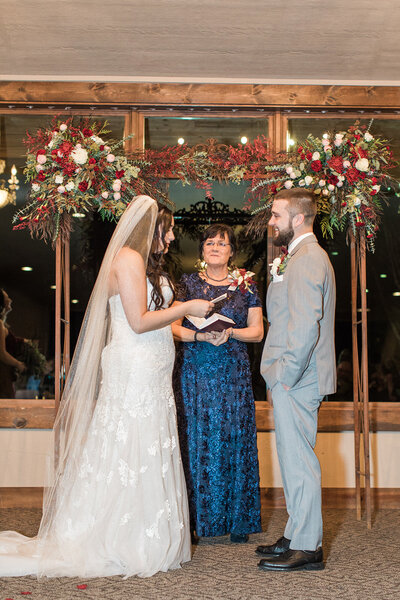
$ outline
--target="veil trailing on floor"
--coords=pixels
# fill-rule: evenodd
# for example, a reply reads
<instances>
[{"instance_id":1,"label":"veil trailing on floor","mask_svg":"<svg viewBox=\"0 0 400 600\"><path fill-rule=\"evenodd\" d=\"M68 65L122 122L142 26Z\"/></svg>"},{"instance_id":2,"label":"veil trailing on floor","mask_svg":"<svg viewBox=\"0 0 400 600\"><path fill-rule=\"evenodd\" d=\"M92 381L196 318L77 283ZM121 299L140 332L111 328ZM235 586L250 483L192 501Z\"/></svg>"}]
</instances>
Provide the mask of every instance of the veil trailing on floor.
<instances>
[{"instance_id":1,"label":"veil trailing on floor","mask_svg":"<svg viewBox=\"0 0 400 600\"><path fill-rule=\"evenodd\" d=\"M59 514L63 509L63 500L65 495L79 476L82 462L82 454L95 407L101 381L101 365L102 353L108 342L109 326L109 282L113 261L120 249L127 246L141 254L146 265L147 263L158 212L157 203L149 196L138 196L132 200L119 222L110 241L88 304L63 394L60 408L54 424L55 456L54 479L45 491L42 519L37 539L39 560L39 568L38 575L47 575L52 569L50 565L58 554L56 537L53 528Z\"/></svg>"}]
</instances>

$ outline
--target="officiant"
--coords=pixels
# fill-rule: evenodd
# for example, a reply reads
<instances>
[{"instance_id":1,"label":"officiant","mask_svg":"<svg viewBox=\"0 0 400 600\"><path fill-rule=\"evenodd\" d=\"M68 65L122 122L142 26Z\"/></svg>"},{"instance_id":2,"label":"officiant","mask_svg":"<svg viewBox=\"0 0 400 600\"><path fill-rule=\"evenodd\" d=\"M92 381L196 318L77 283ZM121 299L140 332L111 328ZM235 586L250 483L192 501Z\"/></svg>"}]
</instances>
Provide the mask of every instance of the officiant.
<instances>
[{"instance_id":1,"label":"officiant","mask_svg":"<svg viewBox=\"0 0 400 600\"><path fill-rule=\"evenodd\" d=\"M246 342L260 342L263 337L262 309L256 286L251 273L233 267L232 262L236 253L237 243L233 230L227 225L215 224L209 226L202 234L200 241L201 270L197 273L182 276L176 298L181 301L197 298L216 300L215 311L234 321L224 325L222 319L217 320L222 331L202 331L186 318L173 324L172 328L175 340L179 341L173 380L177 408L180 443L188 490L192 535L203 537L229 535L234 544L248 541L248 534L261 531L259 479L254 400Z\"/></svg>"}]
</instances>

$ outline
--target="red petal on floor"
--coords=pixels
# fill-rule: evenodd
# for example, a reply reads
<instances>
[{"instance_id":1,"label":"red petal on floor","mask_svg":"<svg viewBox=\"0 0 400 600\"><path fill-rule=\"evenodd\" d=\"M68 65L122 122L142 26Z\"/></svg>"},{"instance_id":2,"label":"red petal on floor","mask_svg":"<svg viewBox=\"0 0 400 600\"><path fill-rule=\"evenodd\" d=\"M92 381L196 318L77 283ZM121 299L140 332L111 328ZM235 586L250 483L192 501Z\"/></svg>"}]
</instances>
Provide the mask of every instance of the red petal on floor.
<instances>
[{"instance_id":1,"label":"red petal on floor","mask_svg":"<svg viewBox=\"0 0 400 600\"><path fill-rule=\"evenodd\" d=\"M81 585L77 585L78 590L79 589L82 589L83 590L87 588L87 584L79 584Z\"/></svg>"}]
</instances>

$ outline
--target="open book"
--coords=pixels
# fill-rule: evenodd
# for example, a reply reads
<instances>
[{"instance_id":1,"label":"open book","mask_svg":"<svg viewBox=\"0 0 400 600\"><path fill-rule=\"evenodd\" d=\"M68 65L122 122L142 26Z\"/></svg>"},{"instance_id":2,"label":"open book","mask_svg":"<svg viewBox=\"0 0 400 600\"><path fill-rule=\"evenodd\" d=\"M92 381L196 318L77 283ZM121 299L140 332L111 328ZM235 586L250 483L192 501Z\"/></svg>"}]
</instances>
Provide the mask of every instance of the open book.
<instances>
[{"instance_id":1,"label":"open book","mask_svg":"<svg viewBox=\"0 0 400 600\"><path fill-rule=\"evenodd\" d=\"M235 322L230 318L218 313L214 313L209 317L197 317L189 315L186 315L186 317L198 330L203 332L218 331L222 331L235 325ZM227 294L223 294L223 295L210 301L214 304L220 303L222 301L227 297Z\"/></svg>"}]
</instances>

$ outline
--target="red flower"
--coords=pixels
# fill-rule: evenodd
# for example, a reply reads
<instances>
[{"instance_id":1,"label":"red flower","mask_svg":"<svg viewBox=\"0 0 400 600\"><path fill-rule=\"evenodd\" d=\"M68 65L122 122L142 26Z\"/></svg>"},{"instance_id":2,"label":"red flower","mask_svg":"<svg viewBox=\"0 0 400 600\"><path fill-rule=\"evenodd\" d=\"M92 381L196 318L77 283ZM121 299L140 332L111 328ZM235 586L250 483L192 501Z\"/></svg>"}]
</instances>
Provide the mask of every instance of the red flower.
<instances>
[{"instance_id":1,"label":"red flower","mask_svg":"<svg viewBox=\"0 0 400 600\"><path fill-rule=\"evenodd\" d=\"M335 175L331 175L328 179L328 183L334 185L336 185L337 184L339 180L337 176Z\"/></svg>"},{"instance_id":2,"label":"red flower","mask_svg":"<svg viewBox=\"0 0 400 600\"><path fill-rule=\"evenodd\" d=\"M311 160L312 156L312 153L311 152L307 152L306 155L307 160Z\"/></svg>"},{"instance_id":3,"label":"red flower","mask_svg":"<svg viewBox=\"0 0 400 600\"><path fill-rule=\"evenodd\" d=\"M356 227L360 227L358 228L365 226L365 223L361 221L358 221L355 223Z\"/></svg>"},{"instance_id":4,"label":"red flower","mask_svg":"<svg viewBox=\"0 0 400 600\"><path fill-rule=\"evenodd\" d=\"M371 180L373 185L375 185L379 182L378 181L376 177L372 177L372 178Z\"/></svg>"},{"instance_id":5,"label":"red flower","mask_svg":"<svg viewBox=\"0 0 400 600\"><path fill-rule=\"evenodd\" d=\"M103 146L105 145L100 145L99 147L101 152L102 151L103 151L105 147Z\"/></svg>"},{"instance_id":6,"label":"red flower","mask_svg":"<svg viewBox=\"0 0 400 600\"><path fill-rule=\"evenodd\" d=\"M298 149L298 153L301 154L303 152L303 148L301 145Z\"/></svg>"},{"instance_id":7,"label":"red flower","mask_svg":"<svg viewBox=\"0 0 400 600\"><path fill-rule=\"evenodd\" d=\"M62 152L64 154L69 155L73 148L73 146L70 142L66 141L59 146L58 150Z\"/></svg>"},{"instance_id":8,"label":"red flower","mask_svg":"<svg viewBox=\"0 0 400 600\"><path fill-rule=\"evenodd\" d=\"M89 160L89 164L96 164L96 160L94 158L90 158Z\"/></svg>"},{"instance_id":9,"label":"red flower","mask_svg":"<svg viewBox=\"0 0 400 600\"><path fill-rule=\"evenodd\" d=\"M36 160L38 156L41 155L46 155L46 151L43 149L39 149L36 154Z\"/></svg>"},{"instance_id":10,"label":"red flower","mask_svg":"<svg viewBox=\"0 0 400 600\"><path fill-rule=\"evenodd\" d=\"M361 138L362 137L358 134L355 134L354 136L356 140L360 140Z\"/></svg>"},{"instance_id":11,"label":"red flower","mask_svg":"<svg viewBox=\"0 0 400 600\"><path fill-rule=\"evenodd\" d=\"M347 202L342 202L341 206L344 207L348 206L347 205Z\"/></svg>"},{"instance_id":12,"label":"red flower","mask_svg":"<svg viewBox=\"0 0 400 600\"><path fill-rule=\"evenodd\" d=\"M74 175L75 171L75 165L74 165L70 163L66 163L63 168L63 173L64 171L65 175L70 176Z\"/></svg>"},{"instance_id":13,"label":"red flower","mask_svg":"<svg viewBox=\"0 0 400 600\"><path fill-rule=\"evenodd\" d=\"M349 169L348 170L345 175L348 182L349 183L351 184L356 182L359 178L360 172L356 169L353 167Z\"/></svg>"},{"instance_id":14,"label":"red flower","mask_svg":"<svg viewBox=\"0 0 400 600\"><path fill-rule=\"evenodd\" d=\"M320 160L316 160L311 162L311 167L314 172L318 172L321 171L322 167L322 164Z\"/></svg>"},{"instance_id":15,"label":"red flower","mask_svg":"<svg viewBox=\"0 0 400 600\"><path fill-rule=\"evenodd\" d=\"M371 233L370 233L366 235L367 239L370 239L374 237L375 236Z\"/></svg>"},{"instance_id":16,"label":"red flower","mask_svg":"<svg viewBox=\"0 0 400 600\"><path fill-rule=\"evenodd\" d=\"M336 172L341 174L343 171L343 161L341 157L337 156L333 156L328 162L328 166L333 170Z\"/></svg>"},{"instance_id":17,"label":"red flower","mask_svg":"<svg viewBox=\"0 0 400 600\"><path fill-rule=\"evenodd\" d=\"M123 170L116 170L115 176L117 179L121 179L124 175L125 171Z\"/></svg>"},{"instance_id":18,"label":"red flower","mask_svg":"<svg viewBox=\"0 0 400 600\"><path fill-rule=\"evenodd\" d=\"M83 136L86 138L87 138L93 135L93 131L91 129L85 128L82 131Z\"/></svg>"},{"instance_id":19,"label":"red flower","mask_svg":"<svg viewBox=\"0 0 400 600\"><path fill-rule=\"evenodd\" d=\"M83 181L79 183L78 187L80 191L85 192L88 188L88 183L85 181Z\"/></svg>"},{"instance_id":20,"label":"red flower","mask_svg":"<svg viewBox=\"0 0 400 600\"><path fill-rule=\"evenodd\" d=\"M46 176L43 170L42 170L38 172L37 178L38 180L43 182L45 180Z\"/></svg>"},{"instance_id":21,"label":"red flower","mask_svg":"<svg viewBox=\"0 0 400 600\"><path fill-rule=\"evenodd\" d=\"M377 190L373 189L370 191L370 195L372 196L377 194Z\"/></svg>"},{"instance_id":22,"label":"red flower","mask_svg":"<svg viewBox=\"0 0 400 600\"><path fill-rule=\"evenodd\" d=\"M306 156L303 152L301 155L301 159L303 160L307 157Z\"/></svg>"}]
</instances>

